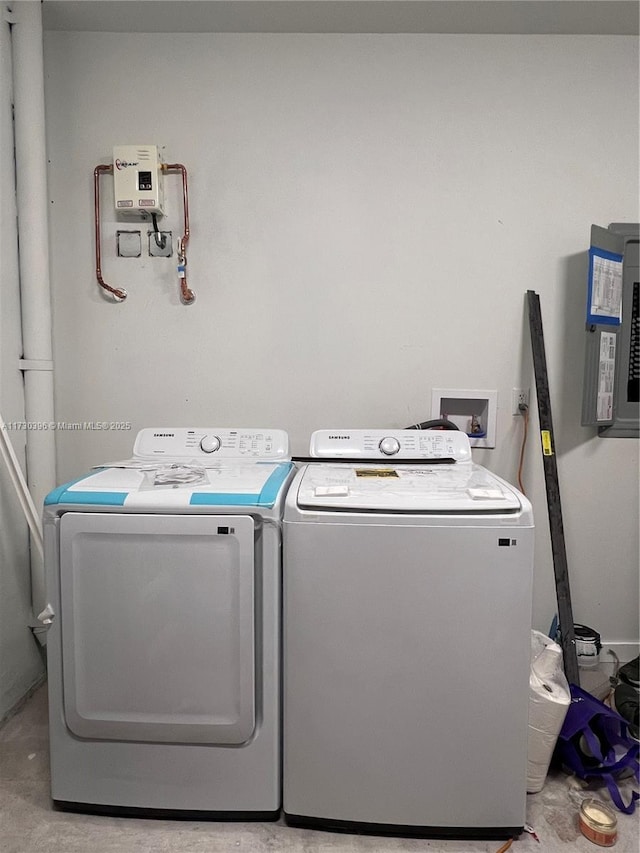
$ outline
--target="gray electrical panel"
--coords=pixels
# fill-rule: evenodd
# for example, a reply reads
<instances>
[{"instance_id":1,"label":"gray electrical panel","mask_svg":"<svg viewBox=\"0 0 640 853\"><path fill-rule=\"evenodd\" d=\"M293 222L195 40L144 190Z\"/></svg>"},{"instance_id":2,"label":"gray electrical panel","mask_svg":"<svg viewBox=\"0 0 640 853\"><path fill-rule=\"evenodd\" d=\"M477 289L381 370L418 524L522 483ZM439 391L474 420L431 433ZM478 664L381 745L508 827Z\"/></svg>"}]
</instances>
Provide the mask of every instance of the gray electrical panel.
<instances>
[{"instance_id":1,"label":"gray electrical panel","mask_svg":"<svg viewBox=\"0 0 640 853\"><path fill-rule=\"evenodd\" d=\"M640 281L639 258L640 226L636 224L612 223L607 229L593 225L591 231L586 319L586 340L582 416L582 426L596 426L601 437L640 437Z\"/></svg>"}]
</instances>

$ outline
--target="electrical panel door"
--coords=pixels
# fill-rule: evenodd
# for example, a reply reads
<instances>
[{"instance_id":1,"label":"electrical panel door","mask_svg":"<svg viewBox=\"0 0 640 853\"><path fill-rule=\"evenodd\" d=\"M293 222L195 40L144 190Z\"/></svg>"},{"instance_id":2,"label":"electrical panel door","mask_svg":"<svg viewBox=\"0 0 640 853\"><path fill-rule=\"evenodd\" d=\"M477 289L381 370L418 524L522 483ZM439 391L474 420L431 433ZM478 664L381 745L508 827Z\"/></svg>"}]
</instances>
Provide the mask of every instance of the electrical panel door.
<instances>
[{"instance_id":1,"label":"electrical panel door","mask_svg":"<svg viewBox=\"0 0 640 853\"><path fill-rule=\"evenodd\" d=\"M598 426L598 435L605 437L638 437L640 433L639 415L640 401L640 283L639 256L640 228L637 224L612 223L608 229L593 225L591 231L591 241L587 306L585 364L583 393L582 426Z\"/></svg>"}]
</instances>

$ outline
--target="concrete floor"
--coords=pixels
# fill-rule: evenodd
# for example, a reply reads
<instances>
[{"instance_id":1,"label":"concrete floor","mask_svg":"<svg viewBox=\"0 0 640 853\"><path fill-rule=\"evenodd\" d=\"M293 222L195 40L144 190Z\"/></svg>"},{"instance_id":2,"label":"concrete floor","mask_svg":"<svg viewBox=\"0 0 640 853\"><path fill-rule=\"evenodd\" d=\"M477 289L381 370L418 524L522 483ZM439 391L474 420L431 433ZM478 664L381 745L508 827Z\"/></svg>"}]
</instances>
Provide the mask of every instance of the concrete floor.
<instances>
[{"instance_id":1,"label":"concrete floor","mask_svg":"<svg viewBox=\"0 0 640 853\"><path fill-rule=\"evenodd\" d=\"M361 853L395 853L400 850L430 853L497 853L502 842L437 841L359 836L291 829L282 823L229 823L166 821L89 816L52 810L50 797L46 685L37 690L23 707L0 731L0 853L170 853L218 853L282 851L286 853ZM570 851L596 853L598 848L580 834L577 824L578 806L587 791L576 779L557 773L548 778L542 793L528 796L528 820L539 836L540 844L524 833L510 848L515 853ZM618 813L619 838L616 847L617 853L638 853L640 836L640 816L638 810L633 817ZM588 793L609 800L605 789ZM623 789L628 798L631 784L627 781Z\"/></svg>"}]
</instances>

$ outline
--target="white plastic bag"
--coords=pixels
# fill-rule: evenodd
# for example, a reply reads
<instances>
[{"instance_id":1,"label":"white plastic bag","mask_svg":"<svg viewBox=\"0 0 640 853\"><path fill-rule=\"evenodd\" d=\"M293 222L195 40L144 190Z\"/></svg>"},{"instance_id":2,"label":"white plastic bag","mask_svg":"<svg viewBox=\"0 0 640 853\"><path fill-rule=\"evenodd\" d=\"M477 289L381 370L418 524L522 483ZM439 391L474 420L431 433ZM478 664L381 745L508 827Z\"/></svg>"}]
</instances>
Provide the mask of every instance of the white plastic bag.
<instances>
[{"instance_id":1,"label":"white plastic bag","mask_svg":"<svg viewBox=\"0 0 640 853\"><path fill-rule=\"evenodd\" d=\"M531 634L531 667L530 671L527 788L528 793L536 793L543 788L558 735L561 729L571 700L569 686L564 673L561 647L541 632L533 630Z\"/></svg>"}]
</instances>

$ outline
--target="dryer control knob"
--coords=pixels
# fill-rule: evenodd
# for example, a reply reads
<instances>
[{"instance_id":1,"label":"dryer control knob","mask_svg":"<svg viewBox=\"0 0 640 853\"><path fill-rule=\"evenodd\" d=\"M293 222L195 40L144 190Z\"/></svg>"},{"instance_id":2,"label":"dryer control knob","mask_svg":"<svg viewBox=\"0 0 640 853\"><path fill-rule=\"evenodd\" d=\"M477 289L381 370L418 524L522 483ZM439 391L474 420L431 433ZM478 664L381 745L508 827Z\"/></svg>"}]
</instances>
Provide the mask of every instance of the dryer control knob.
<instances>
[{"instance_id":1,"label":"dryer control knob","mask_svg":"<svg viewBox=\"0 0 640 853\"><path fill-rule=\"evenodd\" d=\"M385 437L380 441L379 446L380 451L384 454L389 456L394 455L399 452L400 448L400 444L396 438L392 437Z\"/></svg>"},{"instance_id":2,"label":"dryer control knob","mask_svg":"<svg viewBox=\"0 0 640 853\"><path fill-rule=\"evenodd\" d=\"M201 439L200 445L201 449L206 453L211 453L219 450L221 445L221 441L219 437L215 436L206 436Z\"/></svg>"}]
</instances>

